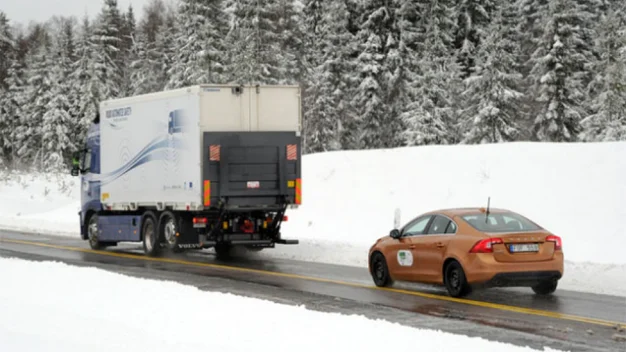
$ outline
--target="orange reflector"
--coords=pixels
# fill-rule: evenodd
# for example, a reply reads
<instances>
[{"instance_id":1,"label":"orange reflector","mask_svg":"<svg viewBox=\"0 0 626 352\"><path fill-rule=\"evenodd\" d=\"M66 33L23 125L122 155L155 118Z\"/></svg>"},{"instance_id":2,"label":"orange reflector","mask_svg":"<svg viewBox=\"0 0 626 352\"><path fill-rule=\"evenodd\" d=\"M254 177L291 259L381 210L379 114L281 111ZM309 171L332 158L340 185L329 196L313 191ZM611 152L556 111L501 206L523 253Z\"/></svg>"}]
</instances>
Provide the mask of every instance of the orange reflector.
<instances>
[{"instance_id":1,"label":"orange reflector","mask_svg":"<svg viewBox=\"0 0 626 352\"><path fill-rule=\"evenodd\" d=\"M209 206L211 203L211 196L210 181L206 180L204 182L204 206Z\"/></svg>"},{"instance_id":2,"label":"orange reflector","mask_svg":"<svg viewBox=\"0 0 626 352\"><path fill-rule=\"evenodd\" d=\"M295 196L295 202L296 204L300 204L302 203L301 186L301 179L297 178L299 179L296 179Z\"/></svg>"},{"instance_id":3,"label":"orange reflector","mask_svg":"<svg viewBox=\"0 0 626 352\"><path fill-rule=\"evenodd\" d=\"M297 158L297 145L293 144L289 144L291 145L287 145L287 160L296 160Z\"/></svg>"},{"instance_id":4,"label":"orange reflector","mask_svg":"<svg viewBox=\"0 0 626 352\"><path fill-rule=\"evenodd\" d=\"M220 161L220 145L210 145L209 151L210 157L210 161Z\"/></svg>"}]
</instances>

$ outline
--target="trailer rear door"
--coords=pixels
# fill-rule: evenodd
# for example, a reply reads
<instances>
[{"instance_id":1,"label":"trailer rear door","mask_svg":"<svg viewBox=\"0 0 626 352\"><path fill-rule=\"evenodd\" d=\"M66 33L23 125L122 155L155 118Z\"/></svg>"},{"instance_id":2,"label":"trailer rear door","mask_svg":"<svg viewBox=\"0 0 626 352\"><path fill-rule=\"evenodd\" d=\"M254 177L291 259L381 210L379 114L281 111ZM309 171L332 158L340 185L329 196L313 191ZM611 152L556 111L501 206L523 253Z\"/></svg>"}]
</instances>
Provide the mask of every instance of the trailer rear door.
<instances>
[{"instance_id":1,"label":"trailer rear door","mask_svg":"<svg viewBox=\"0 0 626 352\"><path fill-rule=\"evenodd\" d=\"M301 201L301 142L301 138L294 132L204 132L204 139L203 143L204 155L203 172L205 192L204 197L205 206L215 206L220 199L225 200L227 207L254 208L260 207L279 208L285 204L299 205Z\"/></svg>"}]
</instances>

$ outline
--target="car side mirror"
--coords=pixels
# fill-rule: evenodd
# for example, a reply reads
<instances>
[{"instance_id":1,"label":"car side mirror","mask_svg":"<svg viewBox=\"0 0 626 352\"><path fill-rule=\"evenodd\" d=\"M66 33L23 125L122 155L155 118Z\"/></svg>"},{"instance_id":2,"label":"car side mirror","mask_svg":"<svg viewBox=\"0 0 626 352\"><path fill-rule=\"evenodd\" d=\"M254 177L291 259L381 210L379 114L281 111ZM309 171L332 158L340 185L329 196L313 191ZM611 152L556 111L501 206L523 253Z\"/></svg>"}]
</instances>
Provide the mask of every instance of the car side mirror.
<instances>
[{"instance_id":1,"label":"car side mirror","mask_svg":"<svg viewBox=\"0 0 626 352\"><path fill-rule=\"evenodd\" d=\"M399 230L395 229L390 232L390 237L395 238L393 239L397 239L401 237L401 234Z\"/></svg>"},{"instance_id":2,"label":"car side mirror","mask_svg":"<svg viewBox=\"0 0 626 352\"><path fill-rule=\"evenodd\" d=\"M79 169L77 167L73 167L71 170L71 176L78 176L79 174Z\"/></svg>"}]
</instances>

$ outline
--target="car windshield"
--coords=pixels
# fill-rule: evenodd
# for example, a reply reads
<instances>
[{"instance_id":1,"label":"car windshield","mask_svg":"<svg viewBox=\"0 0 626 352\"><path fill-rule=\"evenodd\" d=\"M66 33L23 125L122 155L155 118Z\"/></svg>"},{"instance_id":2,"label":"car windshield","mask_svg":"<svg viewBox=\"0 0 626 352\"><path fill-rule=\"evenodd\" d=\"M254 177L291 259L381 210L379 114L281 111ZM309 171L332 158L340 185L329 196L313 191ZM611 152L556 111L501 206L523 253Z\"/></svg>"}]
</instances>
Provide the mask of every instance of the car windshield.
<instances>
[{"instance_id":1,"label":"car windshield","mask_svg":"<svg viewBox=\"0 0 626 352\"><path fill-rule=\"evenodd\" d=\"M492 213L488 215L484 213L471 214L462 216L463 219L479 231L488 232L505 232L532 231L541 230L541 227L520 215L509 212L507 213Z\"/></svg>"}]
</instances>

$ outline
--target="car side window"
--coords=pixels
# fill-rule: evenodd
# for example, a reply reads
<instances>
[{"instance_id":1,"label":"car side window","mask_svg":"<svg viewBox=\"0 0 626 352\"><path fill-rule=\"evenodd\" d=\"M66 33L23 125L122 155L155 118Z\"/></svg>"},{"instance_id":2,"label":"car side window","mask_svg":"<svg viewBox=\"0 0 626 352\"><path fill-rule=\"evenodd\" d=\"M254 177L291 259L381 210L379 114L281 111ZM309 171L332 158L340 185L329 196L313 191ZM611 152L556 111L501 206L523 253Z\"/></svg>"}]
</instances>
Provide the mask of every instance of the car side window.
<instances>
[{"instance_id":1,"label":"car side window","mask_svg":"<svg viewBox=\"0 0 626 352\"><path fill-rule=\"evenodd\" d=\"M428 234L441 234L445 233L449 223L451 222L448 218L441 216L437 215L439 216L436 216L430 227L428 231Z\"/></svg>"},{"instance_id":2,"label":"car side window","mask_svg":"<svg viewBox=\"0 0 626 352\"><path fill-rule=\"evenodd\" d=\"M445 231L446 234L452 234L456 233L457 229L457 226L454 221L450 221Z\"/></svg>"},{"instance_id":3,"label":"car side window","mask_svg":"<svg viewBox=\"0 0 626 352\"><path fill-rule=\"evenodd\" d=\"M410 236L414 235L423 234L426 227L432 216L428 215L427 216L421 217L409 224L405 227L402 233L403 236Z\"/></svg>"}]
</instances>

